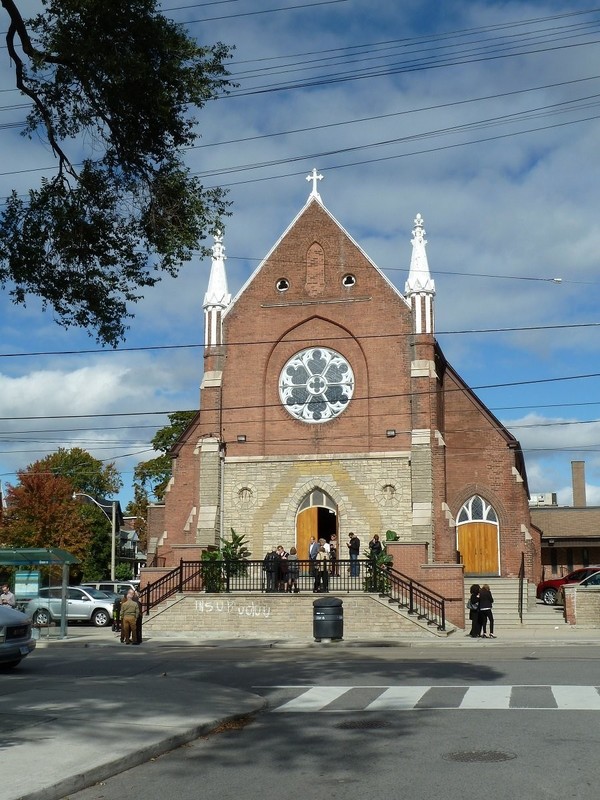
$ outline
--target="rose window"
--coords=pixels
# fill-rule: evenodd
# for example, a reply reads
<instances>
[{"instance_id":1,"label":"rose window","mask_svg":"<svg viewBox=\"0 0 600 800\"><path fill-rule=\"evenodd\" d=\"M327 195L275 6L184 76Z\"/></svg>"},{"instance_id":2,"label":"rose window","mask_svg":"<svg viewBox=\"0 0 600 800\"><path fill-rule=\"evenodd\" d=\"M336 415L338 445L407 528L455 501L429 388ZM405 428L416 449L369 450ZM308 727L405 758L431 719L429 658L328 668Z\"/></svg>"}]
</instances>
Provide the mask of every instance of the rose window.
<instances>
[{"instance_id":1,"label":"rose window","mask_svg":"<svg viewBox=\"0 0 600 800\"><path fill-rule=\"evenodd\" d=\"M354 389L354 377L351 367L344 357L335 351L321 347L307 349L298 353L289 360L282 370L279 382L280 398L287 411L295 418L308 423L320 423L325 422L339 415L347 406L352 397Z\"/></svg>"}]
</instances>

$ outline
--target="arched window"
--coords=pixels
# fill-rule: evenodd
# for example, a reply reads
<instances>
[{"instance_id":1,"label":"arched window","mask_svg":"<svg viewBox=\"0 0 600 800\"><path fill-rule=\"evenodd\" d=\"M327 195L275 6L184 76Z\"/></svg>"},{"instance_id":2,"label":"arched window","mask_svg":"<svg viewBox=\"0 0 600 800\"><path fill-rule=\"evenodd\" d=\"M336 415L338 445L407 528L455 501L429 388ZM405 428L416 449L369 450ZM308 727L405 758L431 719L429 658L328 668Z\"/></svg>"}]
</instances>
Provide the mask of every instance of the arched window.
<instances>
[{"instance_id":1,"label":"arched window","mask_svg":"<svg viewBox=\"0 0 600 800\"><path fill-rule=\"evenodd\" d=\"M457 523L462 523L478 521L484 521L494 523L498 522L497 516L493 507L489 504L479 495L473 495L462 507L457 518Z\"/></svg>"},{"instance_id":2,"label":"arched window","mask_svg":"<svg viewBox=\"0 0 600 800\"><path fill-rule=\"evenodd\" d=\"M298 508L298 513L310 507L322 507L337 511L337 505L329 495L319 489L314 489L305 496Z\"/></svg>"}]
</instances>

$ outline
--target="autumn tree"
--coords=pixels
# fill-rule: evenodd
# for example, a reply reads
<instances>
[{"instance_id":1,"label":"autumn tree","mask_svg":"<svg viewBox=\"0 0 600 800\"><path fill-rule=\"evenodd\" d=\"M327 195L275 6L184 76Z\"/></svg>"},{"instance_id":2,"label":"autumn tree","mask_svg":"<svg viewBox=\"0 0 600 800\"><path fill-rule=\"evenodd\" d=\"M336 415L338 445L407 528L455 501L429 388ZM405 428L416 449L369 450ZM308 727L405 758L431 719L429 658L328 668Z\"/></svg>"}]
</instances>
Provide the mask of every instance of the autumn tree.
<instances>
[{"instance_id":1,"label":"autumn tree","mask_svg":"<svg viewBox=\"0 0 600 800\"><path fill-rule=\"evenodd\" d=\"M13 191L0 215L0 286L8 288L14 303L25 304L29 296L39 296L63 327L82 326L94 331L98 341L115 346L124 336L130 306L143 296L143 288L154 285L164 273L175 275L196 248L205 251L202 240L221 226L227 206L223 190L205 188L184 164L183 151L193 145L199 135L194 112L230 87L224 63L231 53L223 43L200 47L183 28L160 13L156 0L109 2L105 0L43 0L43 12L28 21L21 16L19 0L0 0L8 16L7 48L18 89L32 102L24 134L45 138L57 162L54 176L45 178L24 197Z\"/></svg>"},{"instance_id":2,"label":"autumn tree","mask_svg":"<svg viewBox=\"0 0 600 800\"><path fill-rule=\"evenodd\" d=\"M26 470L17 472L18 484L14 486L9 485L7 492L7 507L3 516L1 537L8 546L34 548L60 548L65 549L80 560L84 560L93 537L93 533L79 507L72 501L73 487L68 479L53 475L38 464L34 464Z\"/></svg>"},{"instance_id":3,"label":"autumn tree","mask_svg":"<svg viewBox=\"0 0 600 800\"><path fill-rule=\"evenodd\" d=\"M17 473L18 483L7 490L7 505L2 522L0 539L10 546L29 547L57 547L65 549L80 559L83 576L90 580L104 578L108 572L111 549L111 523L97 505L78 502L72 495L76 492L88 494L98 500L116 493L123 483L114 464L100 461L81 448L61 449L32 464Z\"/></svg>"}]
</instances>

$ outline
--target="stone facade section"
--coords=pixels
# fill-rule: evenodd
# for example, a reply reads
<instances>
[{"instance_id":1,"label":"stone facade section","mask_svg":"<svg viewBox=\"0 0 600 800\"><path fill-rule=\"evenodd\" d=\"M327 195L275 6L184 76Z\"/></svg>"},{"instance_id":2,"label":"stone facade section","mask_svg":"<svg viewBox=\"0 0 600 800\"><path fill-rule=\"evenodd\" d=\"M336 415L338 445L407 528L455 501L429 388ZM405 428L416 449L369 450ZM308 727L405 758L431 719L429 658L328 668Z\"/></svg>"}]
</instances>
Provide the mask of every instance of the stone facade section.
<instances>
[{"instance_id":1,"label":"stone facade section","mask_svg":"<svg viewBox=\"0 0 600 800\"><path fill-rule=\"evenodd\" d=\"M375 532L383 536L388 529L396 531L402 541L411 541L411 503L410 470L407 454L392 457L338 457L334 459L287 459L225 460L224 527L227 535L231 528L248 538L253 559L260 558L273 546L282 544L288 549L295 544L297 510L304 497L315 489L320 489L328 494L338 506L338 539L343 542L350 531L356 532L364 547ZM253 494L253 504L239 504L240 487L247 487Z\"/></svg>"}]
</instances>

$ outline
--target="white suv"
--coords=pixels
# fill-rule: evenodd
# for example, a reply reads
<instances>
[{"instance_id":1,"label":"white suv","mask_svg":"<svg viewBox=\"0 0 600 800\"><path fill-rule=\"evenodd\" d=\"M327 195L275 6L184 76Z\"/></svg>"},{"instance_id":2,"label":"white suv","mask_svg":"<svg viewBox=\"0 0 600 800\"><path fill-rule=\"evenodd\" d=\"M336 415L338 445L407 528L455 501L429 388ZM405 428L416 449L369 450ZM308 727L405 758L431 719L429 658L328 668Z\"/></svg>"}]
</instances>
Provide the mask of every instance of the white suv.
<instances>
[{"instance_id":1,"label":"white suv","mask_svg":"<svg viewBox=\"0 0 600 800\"><path fill-rule=\"evenodd\" d=\"M67 621L88 621L99 628L112 624L113 601L103 593L93 588L77 587L68 586L67 591ZM38 595L29 601L25 609L25 613L32 618L34 624L43 626L48 625L53 621L58 622L61 617L61 609L62 587L56 586L40 589Z\"/></svg>"}]
</instances>

